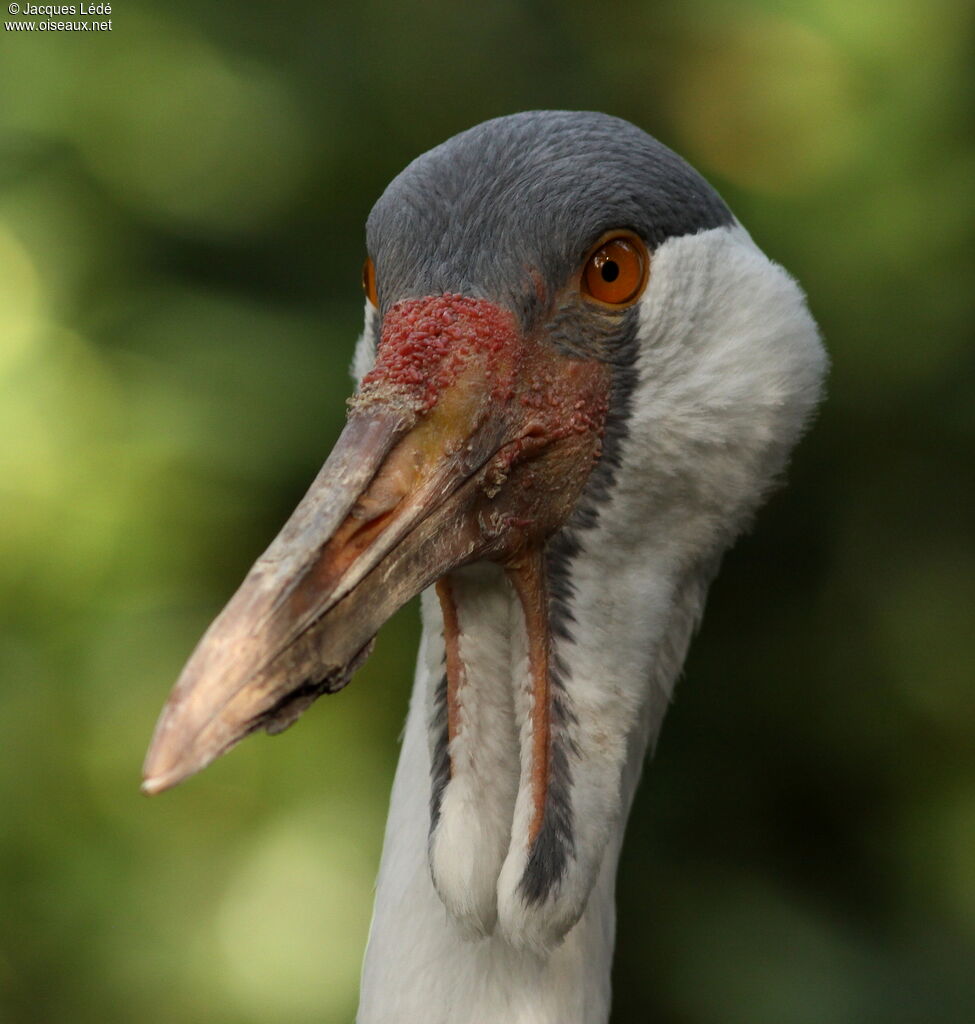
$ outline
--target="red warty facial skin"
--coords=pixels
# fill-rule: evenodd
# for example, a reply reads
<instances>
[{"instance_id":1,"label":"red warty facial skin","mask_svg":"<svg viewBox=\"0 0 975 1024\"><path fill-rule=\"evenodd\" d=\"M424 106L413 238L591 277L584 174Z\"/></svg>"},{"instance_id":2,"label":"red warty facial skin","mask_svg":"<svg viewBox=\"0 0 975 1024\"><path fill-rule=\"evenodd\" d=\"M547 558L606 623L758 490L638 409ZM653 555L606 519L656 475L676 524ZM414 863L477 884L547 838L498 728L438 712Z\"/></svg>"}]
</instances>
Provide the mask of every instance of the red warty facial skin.
<instances>
[{"instance_id":1,"label":"red warty facial skin","mask_svg":"<svg viewBox=\"0 0 975 1024\"><path fill-rule=\"evenodd\" d=\"M489 301L449 294L403 301L393 306L385 316L375 367L362 381L363 393L382 388L394 389L412 396L419 414L428 413L445 389L455 383L459 372L475 358L482 360L486 379L491 383L491 400L506 401L511 397L515 373L525 344L512 314Z\"/></svg>"},{"instance_id":2,"label":"red warty facial skin","mask_svg":"<svg viewBox=\"0 0 975 1024\"><path fill-rule=\"evenodd\" d=\"M608 378L604 368L594 360L572 359L558 353L542 339L524 337L512 313L487 300L449 293L399 302L386 313L374 368L363 379L357 404L390 399L407 400L419 418L429 414L461 377L473 372L482 381L481 400L491 402L495 416L516 399L526 429L520 434L554 441L579 432L602 436L608 400Z\"/></svg>"}]
</instances>

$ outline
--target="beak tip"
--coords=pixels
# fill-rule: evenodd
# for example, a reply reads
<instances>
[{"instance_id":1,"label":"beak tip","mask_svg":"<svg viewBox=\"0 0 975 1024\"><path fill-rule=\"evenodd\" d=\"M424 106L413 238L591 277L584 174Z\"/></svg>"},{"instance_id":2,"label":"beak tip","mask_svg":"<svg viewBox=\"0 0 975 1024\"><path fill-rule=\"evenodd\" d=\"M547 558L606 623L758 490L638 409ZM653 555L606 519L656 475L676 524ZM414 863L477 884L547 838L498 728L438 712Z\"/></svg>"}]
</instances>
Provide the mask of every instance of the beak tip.
<instances>
[{"instance_id":1,"label":"beak tip","mask_svg":"<svg viewBox=\"0 0 975 1024\"><path fill-rule=\"evenodd\" d=\"M147 796L153 796L158 794L171 786L174 782L166 779L164 776L144 777L140 788L142 793Z\"/></svg>"},{"instance_id":2,"label":"beak tip","mask_svg":"<svg viewBox=\"0 0 975 1024\"><path fill-rule=\"evenodd\" d=\"M165 767L147 766L143 768L143 776L140 788L142 793L147 796L155 796L180 784L203 768L209 761L203 763L181 762Z\"/></svg>"},{"instance_id":3,"label":"beak tip","mask_svg":"<svg viewBox=\"0 0 975 1024\"><path fill-rule=\"evenodd\" d=\"M150 747L142 769L141 792L147 796L154 796L177 785L198 769L185 759L174 758L169 750L154 745Z\"/></svg>"}]
</instances>

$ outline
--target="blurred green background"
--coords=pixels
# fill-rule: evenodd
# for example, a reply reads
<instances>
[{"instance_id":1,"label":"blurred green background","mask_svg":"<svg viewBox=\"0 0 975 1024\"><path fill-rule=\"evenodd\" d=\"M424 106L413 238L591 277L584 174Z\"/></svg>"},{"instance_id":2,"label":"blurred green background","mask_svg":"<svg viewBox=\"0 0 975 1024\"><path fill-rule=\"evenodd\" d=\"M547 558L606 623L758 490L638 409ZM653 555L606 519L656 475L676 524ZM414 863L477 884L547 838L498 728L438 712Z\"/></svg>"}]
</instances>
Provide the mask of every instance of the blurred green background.
<instances>
[{"instance_id":1,"label":"blurred green background","mask_svg":"<svg viewBox=\"0 0 975 1024\"><path fill-rule=\"evenodd\" d=\"M415 154L487 117L534 107L597 108L632 119L686 156L720 189L761 246L803 282L834 359L827 406L753 533L728 556L633 816L621 871L615 1024L848 1024L975 1021L975 444L972 6L964 0L629 3L280 3L257 6L123 1L104 35L4 34L0 40L0 1000L2 1022L200 1022L260 1024L351 1021L387 802L416 643L416 608L405 608L383 632L375 655L348 691L317 705L285 739L255 738L179 790L150 802L138 794L139 766L156 714L192 645L301 495L341 428L351 352L360 323L364 217L387 181Z\"/></svg>"}]
</instances>

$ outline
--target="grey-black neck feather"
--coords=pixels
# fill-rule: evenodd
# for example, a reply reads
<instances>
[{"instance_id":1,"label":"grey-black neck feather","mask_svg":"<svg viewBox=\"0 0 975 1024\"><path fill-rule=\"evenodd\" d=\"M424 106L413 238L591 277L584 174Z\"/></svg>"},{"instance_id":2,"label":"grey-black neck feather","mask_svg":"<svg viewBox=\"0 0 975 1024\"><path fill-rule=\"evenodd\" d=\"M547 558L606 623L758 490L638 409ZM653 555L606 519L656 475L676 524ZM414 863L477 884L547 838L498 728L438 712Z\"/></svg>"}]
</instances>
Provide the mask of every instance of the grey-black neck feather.
<instances>
[{"instance_id":1,"label":"grey-black neck feather","mask_svg":"<svg viewBox=\"0 0 975 1024\"><path fill-rule=\"evenodd\" d=\"M571 735L576 716L565 684L570 674L560 652L572 639L577 623L573 613L574 595L572 567L582 548L582 535L597 524L601 505L610 499L620 461L621 447L628 434L628 423L636 377L635 363L638 344L638 319L634 310L625 316L613 363L609 408L605 426L602 454L568 523L549 542L546 555L549 595L549 616L554 648L550 672L553 704L553 727L550 787L542 827L527 864L522 886L526 902L542 902L559 882L574 851L573 820L571 797L574 745Z\"/></svg>"}]
</instances>

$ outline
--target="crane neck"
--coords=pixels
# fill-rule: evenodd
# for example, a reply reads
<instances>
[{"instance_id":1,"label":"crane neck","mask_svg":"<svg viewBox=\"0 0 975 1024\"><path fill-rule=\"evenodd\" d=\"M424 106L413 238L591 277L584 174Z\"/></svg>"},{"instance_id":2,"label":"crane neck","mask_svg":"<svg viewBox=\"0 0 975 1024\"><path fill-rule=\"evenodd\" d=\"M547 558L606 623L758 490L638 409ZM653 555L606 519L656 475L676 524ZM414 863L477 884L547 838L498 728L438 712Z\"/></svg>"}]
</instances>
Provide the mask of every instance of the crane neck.
<instances>
[{"instance_id":1,"label":"crane neck","mask_svg":"<svg viewBox=\"0 0 975 1024\"><path fill-rule=\"evenodd\" d=\"M605 1024L609 1017L611 969L615 928L614 881L627 818L647 748L655 738L704 599L711 572L672 573L663 552L657 552L655 572L642 557L640 573L630 569L633 559L616 558L593 539L573 560L571 652L563 650L567 689L581 727L572 739L577 750L592 763L576 764L573 809L577 825L572 859L565 878L535 912L544 918L564 895L577 899L572 887L586 886L580 915L549 952L534 951L497 925L485 935L448 913L431 876L431 710L443 671L443 622L439 605L430 592L423 599L424 630L411 701L392 793L369 941L363 971L358 1024ZM473 663L504 673L501 647L513 647L511 596L500 574L476 568L464 580L478 596L478 617L467 646ZM501 762L481 764L498 784L483 796L466 789L445 793L443 812L465 827L453 860L465 862L464 842L477 853L492 844L494 831L492 816L507 810L508 841L512 826ZM597 572L600 562L628 598L607 600L606 570ZM474 874L463 879L473 891L483 881ZM497 900L505 899L503 870ZM594 864L591 880L583 877L587 864ZM495 807L490 794L502 793Z\"/></svg>"}]
</instances>

